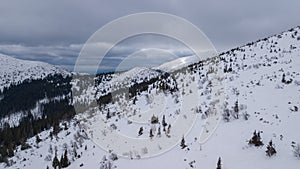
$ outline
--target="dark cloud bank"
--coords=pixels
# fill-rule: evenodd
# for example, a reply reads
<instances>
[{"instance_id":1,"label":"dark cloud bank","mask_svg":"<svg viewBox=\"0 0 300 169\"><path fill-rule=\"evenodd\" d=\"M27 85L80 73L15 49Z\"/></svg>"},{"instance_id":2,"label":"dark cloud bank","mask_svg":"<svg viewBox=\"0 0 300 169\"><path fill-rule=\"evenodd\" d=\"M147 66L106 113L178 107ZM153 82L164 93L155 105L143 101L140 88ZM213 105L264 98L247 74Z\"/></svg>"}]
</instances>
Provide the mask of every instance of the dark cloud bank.
<instances>
[{"instance_id":1,"label":"dark cloud bank","mask_svg":"<svg viewBox=\"0 0 300 169\"><path fill-rule=\"evenodd\" d=\"M299 10L300 0L279 1L269 0L260 1L262 0L227 0L217 1L207 0L203 1L193 0L189 1L169 0L156 0L148 1L132 0L122 1L112 0L92 1L72 0L68 1L54 0L41 1L35 0L18 1L14 0L0 2L0 53L8 54L17 58L44 61L53 64L63 66L71 71L82 46L89 37L97 30L107 23L122 16L139 12L147 12L151 11L168 13L183 17L197 26L208 36L218 50L222 51L283 31L300 24ZM172 50L180 56L185 56L189 54L180 44L171 40L162 40L159 38L153 38L146 37L120 44L115 50L110 52L103 64L105 70L113 69L122 59L140 49L153 47Z\"/></svg>"}]
</instances>

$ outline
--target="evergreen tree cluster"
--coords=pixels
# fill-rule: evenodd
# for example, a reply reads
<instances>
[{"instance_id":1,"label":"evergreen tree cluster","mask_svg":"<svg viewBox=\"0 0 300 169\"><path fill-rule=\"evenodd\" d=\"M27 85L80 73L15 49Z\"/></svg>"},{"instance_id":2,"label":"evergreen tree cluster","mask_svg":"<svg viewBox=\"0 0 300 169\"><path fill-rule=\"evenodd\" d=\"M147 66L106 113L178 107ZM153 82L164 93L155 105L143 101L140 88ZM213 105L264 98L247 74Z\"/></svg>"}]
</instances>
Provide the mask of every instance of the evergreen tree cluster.
<instances>
[{"instance_id":1,"label":"evergreen tree cluster","mask_svg":"<svg viewBox=\"0 0 300 169\"><path fill-rule=\"evenodd\" d=\"M35 136L38 144L41 140L37 134L53 127L53 132L49 133L51 137L60 131L59 123L63 120L70 120L75 114L75 110L71 102L71 84L70 86L71 77L64 78L62 75L53 75L46 78L47 79L26 81L21 84L7 88L2 92L3 98L0 102L0 116L2 117L16 111L20 111L24 112L18 126L11 126L7 123L3 124L0 130L0 162L6 161L7 157L11 157L14 156L14 149L20 145L22 150L26 149L31 147L26 142L27 139ZM49 102L41 103L39 110L41 114L41 117L34 117L30 110L36 106L36 102L45 98L49 98ZM65 96L58 100L52 99L51 98L60 96Z\"/></svg>"},{"instance_id":2,"label":"evergreen tree cluster","mask_svg":"<svg viewBox=\"0 0 300 169\"><path fill-rule=\"evenodd\" d=\"M66 149L63 155L61 155L61 159L59 160L58 161L57 153L55 153L55 157L53 158L52 165L54 169L66 168L71 164L68 158L68 153Z\"/></svg>"},{"instance_id":3,"label":"evergreen tree cluster","mask_svg":"<svg viewBox=\"0 0 300 169\"><path fill-rule=\"evenodd\" d=\"M0 158L0 162L2 162L8 157L14 156L13 151L18 145L22 145L23 150L30 147L26 144L26 140L36 135L41 132L49 129L53 126L53 132L50 133L50 136L56 135L60 130L59 123L64 120L70 120L75 114L75 110L73 106L69 104L69 99L65 99L60 101L55 101L51 102L45 106L44 110L47 112L47 116L42 116L42 118L36 119L33 118L32 114L28 113L30 114L22 119L17 127L7 127L0 129L0 150L1 154ZM40 141L39 139L36 140Z\"/></svg>"},{"instance_id":4,"label":"evergreen tree cluster","mask_svg":"<svg viewBox=\"0 0 300 169\"><path fill-rule=\"evenodd\" d=\"M253 145L257 147L262 146L264 145L261 139L260 132L258 132L254 131L252 138L250 139L248 143L249 145ZM277 152L272 141L272 139L267 146L267 150L265 151L267 156L272 157L270 156L276 155Z\"/></svg>"},{"instance_id":5,"label":"evergreen tree cluster","mask_svg":"<svg viewBox=\"0 0 300 169\"><path fill-rule=\"evenodd\" d=\"M239 119L240 109L238 100L237 100L234 105L233 108L233 110L229 110L228 108L225 108L223 114L222 112L222 117L224 121L229 122L231 118L238 119ZM246 121L247 119L249 115L250 114L244 114L244 118L246 115L246 119L245 117ZM228 104L227 102L226 104Z\"/></svg>"},{"instance_id":6,"label":"evergreen tree cluster","mask_svg":"<svg viewBox=\"0 0 300 169\"><path fill-rule=\"evenodd\" d=\"M160 125L160 123L158 117L153 115L150 120L151 124L156 125L158 125L158 129L156 130L155 128L151 128L149 131L149 137L152 139L154 137L154 133L155 134L159 137L161 137L161 126L162 124L163 130L168 138L169 137L171 136L169 135L171 130L171 124L167 124L166 121L165 115L163 115L162 121ZM139 136L143 135L144 131L144 128L142 127L140 127L138 131L138 136ZM155 133L156 131L158 133ZM166 128L167 126L167 130Z\"/></svg>"},{"instance_id":7,"label":"evergreen tree cluster","mask_svg":"<svg viewBox=\"0 0 300 169\"><path fill-rule=\"evenodd\" d=\"M258 132L254 131L252 138L250 139L248 143L249 145L253 145L257 147L262 146L264 145L261 139L260 132Z\"/></svg>"},{"instance_id":8,"label":"evergreen tree cluster","mask_svg":"<svg viewBox=\"0 0 300 169\"><path fill-rule=\"evenodd\" d=\"M50 75L44 79L30 80L26 80L22 83L17 85L12 85L8 88L4 88L4 89L0 94L2 98L0 102L0 117L3 117L12 113L19 112L25 112L33 109L38 101L47 98L51 99L52 98L60 96L65 96L71 93L71 77L66 77L65 79L62 75L56 74L58 75Z\"/></svg>"}]
</instances>

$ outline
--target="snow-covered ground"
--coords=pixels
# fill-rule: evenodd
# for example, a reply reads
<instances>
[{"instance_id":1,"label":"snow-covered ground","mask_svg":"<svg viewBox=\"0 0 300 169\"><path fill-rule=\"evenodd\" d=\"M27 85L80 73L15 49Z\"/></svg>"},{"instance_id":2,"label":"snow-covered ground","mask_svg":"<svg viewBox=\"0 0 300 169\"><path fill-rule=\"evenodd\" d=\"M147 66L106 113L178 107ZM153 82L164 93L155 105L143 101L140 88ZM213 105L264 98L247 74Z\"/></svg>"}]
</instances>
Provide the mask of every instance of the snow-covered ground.
<instances>
[{"instance_id":1,"label":"snow-covered ground","mask_svg":"<svg viewBox=\"0 0 300 169\"><path fill-rule=\"evenodd\" d=\"M75 100L89 104L89 109L82 113L78 113L72 121L60 124L63 129L56 138L51 139L48 131L38 134L43 141L37 144L34 137L27 141L33 148L21 151L19 147L15 157L10 159L13 165L6 168L51 168L56 148L59 160L66 148L71 164L68 168L117 168L121 169L136 168L154 169L177 168L216 168L218 158L221 157L222 169L247 169L258 168L265 169L269 168L276 169L298 169L300 165L300 159L294 156L292 145L300 143L299 123L300 119L300 93L300 30L298 26L292 30L246 45L222 54L213 59L198 63L191 59L192 66L188 68L180 66L176 69L182 69L169 77L169 84L177 84L178 90L172 92L164 91L157 87L163 79L159 79L146 90L129 99L123 95L115 95L116 100L99 109L97 105L91 104L91 99L98 90L104 91L97 98L118 87L130 87L134 82L127 79L136 79L135 83L139 83L146 79L159 77L162 73L146 68L137 68L130 71L113 75L94 89L86 84L86 89L78 86L80 82L74 78L73 84L76 91L82 91L81 95L76 95ZM259 131L264 145L260 147L251 146L247 143L255 131ZM266 147L271 139L277 151L277 155L270 157L266 156ZM166 122L171 125L170 130L163 131L162 120L164 114ZM174 70L174 61L163 65L164 70ZM150 124L152 116L158 116L159 124ZM180 145L182 135L185 139L186 148L182 149ZM142 126L143 132L139 137L139 130ZM157 134L160 126L162 135ZM114 159L114 154L118 154L118 159ZM238 112L235 111L237 101ZM219 123L217 127L211 123ZM149 137L151 129L153 137ZM203 141L203 135L208 139ZM169 64L173 68L167 69ZM1 163L0 168L6 166Z\"/></svg>"}]
</instances>

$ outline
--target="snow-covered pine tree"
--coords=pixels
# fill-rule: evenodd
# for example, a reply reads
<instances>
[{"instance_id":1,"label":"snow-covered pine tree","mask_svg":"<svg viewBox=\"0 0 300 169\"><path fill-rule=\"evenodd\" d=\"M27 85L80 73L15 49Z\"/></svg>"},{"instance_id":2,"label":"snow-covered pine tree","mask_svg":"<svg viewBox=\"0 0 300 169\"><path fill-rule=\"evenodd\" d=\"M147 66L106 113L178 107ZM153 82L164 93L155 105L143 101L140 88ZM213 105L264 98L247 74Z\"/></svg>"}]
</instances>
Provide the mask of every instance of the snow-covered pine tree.
<instances>
[{"instance_id":1,"label":"snow-covered pine tree","mask_svg":"<svg viewBox=\"0 0 300 169\"><path fill-rule=\"evenodd\" d=\"M140 127L138 134L140 137L143 133L143 127Z\"/></svg>"},{"instance_id":2,"label":"snow-covered pine tree","mask_svg":"<svg viewBox=\"0 0 300 169\"><path fill-rule=\"evenodd\" d=\"M182 149L186 148L188 146L185 144L185 140L183 135L181 142L180 146L181 146Z\"/></svg>"},{"instance_id":3,"label":"snow-covered pine tree","mask_svg":"<svg viewBox=\"0 0 300 169\"><path fill-rule=\"evenodd\" d=\"M133 99L133 103L135 106L137 99L136 95Z\"/></svg>"},{"instance_id":4,"label":"snow-covered pine tree","mask_svg":"<svg viewBox=\"0 0 300 169\"><path fill-rule=\"evenodd\" d=\"M224 121L229 122L230 120L230 116L229 109L225 109L222 115Z\"/></svg>"},{"instance_id":5,"label":"snow-covered pine tree","mask_svg":"<svg viewBox=\"0 0 300 169\"><path fill-rule=\"evenodd\" d=\"M300 144L295 145L297 144L293 142L292 144L293 150L293 152L294 156L300 159Z\"/></svg>"},{"instance_id":6,"label":"snow-covered pine tree","mask_svg":"<svg viewBox=\"0 0 300 169\"><path fill-rule=\"evenodd\" d=\"M62 167L60 168L65 168L69 166L70 164L70 162L67 155L68 154L67 149L66 149L63 156L62 157L60 164L62 164L60 166Z\"/></svg>"},{"instance_id":7,"label":"snow-covered pine tree","mask_svg":"<svg viewBox=\"0 0 300 169\"><path fill-rule=\"evenodd\" d=\"M42 140L42 138L41 140L38 134L36 136L36 144L38 145Z\"/></svg>"},{"instance_id":8,"label":"snow-covered pine tree","mask_svg":"<svg viewBox=\"0 0 300 169\"><path fill-rule=\"evenodd\" d=\"M249 145L253 145L257 147L264 145L263 144L262 140L261 142L260 132L258 132L254 131L252 138L250 139L248 143Z\"/></svg>"},{"instance_id":9,"label":"snow-covered pine tree","mask_svg":"<svg viewBox=\"0 0 300 169\"><path fill-rule=\"evenodd\" d=\"M157 118L154 114L151 118L151 124L157 124L158 122L158 116Z\"/></svg>"},{"instance_id":10,"label":"snow-covered pine tree","mask_svg":"<svg viewBox=\"0 0 300 169\"><path fill-rule=\"evenodd\" d=\"M60 164L59 169L61 168L65 168L63 167L64 159L63 155L62 153L60 160Z\"/></svg>"},{"instance_id":11,"label":"snow-covered pine tree","mask_svg":"<svg viewBox=\"0 0 300 169\"><path fill-rule=\"evenodd\" d=\"M165 128L167 125L165 118L165 115L163 115L162 123L163 129L163 131L166 131Z\"/></svg>"},{"instance_id":12,"label":"snow-covered pine tree","mask_svg":"<svg viewBox=\"0 0 300 169\"><path fill-rule=\"evenodd\" d=\"M239 119L239 112L238 99L235 103L234 108L234 117L235 119Z\"/></svg>"},{"instance_id":13,"label":"snow-covered pine tree","mask_svg":"<svg viewBox=\"0 0 300 169\"><path fill-rule=\"evenodd\" d=\"M285 74L283 73L281 82L284 83L286 83L285 76Z\"/></svg>"},{"instance_id":14,"label":"snow-covered pine tree","mask_svg":"<svg viewBox=\"0 0 300 169\"><path fill-rule=\"evenodd\" d=\"M150 131L149 137L152 138L153 138L154 134L153 136L153 130L151 128Z\"/></svg>"},{"instance_id":15,"label":"snow-covered pine tree","mask_svg":"<svg viewBox=\"0 0 300 169\"><path fill-rule=\"evenodd\" d=\"M159 136L160 138L161 134L161 128L160 125L158 129L157 136Z\"/></svg>"},{"instance_id":16,"label":"snow-covered pine tree","mask_svg":"<svg viewBox=\"0 0 300 169\"><path fill-rule=\"evenodd\" d=\"M106 115L106 118L107 120L111 118L110 112L109 108Z\"/></svg>"},{"instance_id":17,"label":"snow-covered pine tree","mask_svg":"<svg viewBox=\"0 0 300 169\"><path fill-rule=\"evenodd\" d=\"M221 157L219 157L217 164L217 168L215 169L221 169L221 164L222 166L221 161Z\"/></svg>"},{"instance_id":18,"label":"snow-covered pine tree","mask_svg":"<svg viewBox=\"0 0 300 169\"><path fill-rule=\"evenodd\" d=\"M55 169L59 168L60 164L60 163L57 157L57 153L55 153L55 156L52 163L53 168Z\"/></svg>"},{"instance_id":19,"label":"snow-covered pine tree","mask_svg":"<svg viewBox=\"0 0 300 169\"><path fill-rule=\"evenodd\" d=\"M171 128L171 124L169 124L167 129L166 134L169 135L170 133Z\"/></svg>"},{"instance_id":20,"label":"snow-covered pine tree","mask_svg":"<svg viewBox=\"0 0 300 169\"><path fill-rule=\"evenodd\" d=\"M267 145L266 155L270 157L274 155L276 155L277 152L276 151L272 142L272 139L269 143L268 147Z\"/></svg>"}]
</instances>

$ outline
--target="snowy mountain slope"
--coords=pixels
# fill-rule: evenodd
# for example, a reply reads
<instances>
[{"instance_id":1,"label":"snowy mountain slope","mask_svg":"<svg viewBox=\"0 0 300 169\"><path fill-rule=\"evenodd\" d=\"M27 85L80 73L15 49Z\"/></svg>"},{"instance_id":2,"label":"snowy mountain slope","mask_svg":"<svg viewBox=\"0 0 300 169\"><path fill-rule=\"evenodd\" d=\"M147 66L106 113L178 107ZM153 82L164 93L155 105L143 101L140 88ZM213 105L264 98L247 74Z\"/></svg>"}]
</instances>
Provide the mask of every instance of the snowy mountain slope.
<instances>
[{"instance_id":1,"label":"snowy mountain slope","mask_svg":"<svg viewBox=\"0 0 300 169\"><path fill-rule=\"evenodd\" d=\"M147 68L141 67L137 67L130 70L119 74L113 78L112 79L110 82L110 84L114 87L121 86L128 86L133 84L131 83L140 83L149 79L157 77L159 74L160 76L160 72ZM133 81L135 82L132 82Z\"/></svg>"},{"instance_id":2,"label":"snowy mountain slope","mask_svg":"<svg viewBox=\"0 0 300 169\"><path fill-rule=\"evenodd\" d=\"M163 72L156 70L152 69L143 67L137 67L132 69L125 72L118 73L112 74L107 77L103 77L101 74L100 77L97 77L101 79L99 83L97 83L97 86L98 92L96 97L98 98L104 95L115 91L121 88L128 88L133 85L137 83L141 83L157 77L163 74L161 73Z\"/></svg>"},{"instance_id":3,"label":"snowy mountain slope","mask_svg":"<svg viewBox=\"0 0 300 169\"><path fill-rule=\"evenodd\" d=\"M61 68L56 67L46 63L34 61L28 61L17 59L11 57L6 55L0 54L0 91L2 91L4 87L8 87L12 84L19 84L23 82L25 80L42 79L48 76L49 75L57 74L61 74L65 76L70 74L67 71Z\"/></svg>"},{"instance_id":4,"label":"snowy mountain slope","mask_svg":"<svg viewBox=\"0 0 300 169\"><path fill-rule=\"evenodd\" d=\"M127 88L137 83L141 83L158 77L166 72L170 73L174 71L179 70L183 68L196 63L200 61L202 59L194 55L191 56L184 57L168 62L167 62L157 67L150 68L142 67L137 67L122 73L116 73L114 74L105 81L104 81L97 86L98 90L105 89L106 92L100 94L96 96L99 97L110 92L112 92L118 89L118 88L127 87ZM107 90L109 89L114 89L112 90Z\"/></svg>"},{"instance_id":5,"label":"snowy mountain slope","mask_svg":"<svg viewBox=\"0 0 300 169\"><path fill-rule=\"evenodd\" d=\"M65 70L61 68L56 67L46 63L34 61L29 61L17 59L11 57L6 55L0 54L0 118L0 128L7 124L11 127L14 126L18 126L23 118L30 112L35 119L42 117L41 108L45 105L51 102L62 100L69 96L66 92L68 84L63 81L71 76L71 74ZM49 89L53 87L56 92L46 93L53 89ZM14 101L16 103L10 103ZM35 89L30 88L34 87ZM2 89L6 89L5 91Z\"/></svg>"},{"instance_id":6,"label":"snowy mountain slope","mask_svg":"<svg viewBox=\"0 0 300 169\"><path fill-rule=\"evenodd\" d=\"M10 158L12 166L6 168L31 168L36 165L40 168L51 167L55 154L54 150L50 151L50 145L57 146L57 154L59 158L67 148L70 164L69 168L125 168L159 168L216 168L218 158L221 157L222 168L240 169L265 168L282 169L280 168L299 169L300 161L293 153L293 146L300 142L300 135L298 131L300 118L299 106L300 74L300 28L296 27L280 34L228 51L213 59L191 65L169 76L159 78L151 84L145 83L148 87L129 98L121 94L112 97L119 98L102 106L100 110L97 105L91 106L86 112L78 114L73 120L65 125L61 124L62 131L51 142L50 133L51 129L39 134L43 141L37 144L34 137L27 141L33 148L21 151L19 146L15 157ZM119 154L118 159L112 158L112 153L119 151L115 145L123 145L122 140L107 142L114 137L107 137L115 131L134 139L141 140L146 139L146 144L137 144L128 152L124 150L124 154ZM160 140L165 140L159 147L163 149L169 146L184 134L186 148L176 145L168 151L152 158L138 160L139 157L145 157L158 147L155 143ZM220 123L213 135L203 144L199 143L201 129L211 130L205 120L214 116L219 117ZM188 132L178 134L178 129L175 122L182 117L195 120L194 127ZM160 136L158 127L164 128L161 123L149 124L153 115L158 117L160 123L164 114L167 123L172 125L169 131L162 131ZM259 131L264 145L259 147L248 145L254 131ZM116 82L123 81L127 77L139 74L139 68L123 74L109 75L121 79ZM97 89L111 91L109 83L113 77L104 77ZM265 152L271 139L277 151L275 156L268 157ZM95 143L99 139L103 139L107 146L113 148L111 153L106 152ZM82 98L90 97L95 94L90 87L83 91ZM132 84L142 83L139 79L147 77L139 76L126 84ZM221 107L216 111L222 116L216 116L214 105L218 100ZM103 120L108 127L103 128L99 125ZM165 85L173 85L178 88L165 87ZM148 139L152 129L153 139ZM141 126L143 130L142 135L138 134ZM185 98L189 106L184 106ZM223 92L224 98L219 97ZM4 168L5 164L1 164L0 167ZM148 76L148 72L143 75ZM190 117L198 117L194 119Z\"/></svg>"}]
</instances>

